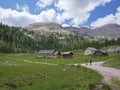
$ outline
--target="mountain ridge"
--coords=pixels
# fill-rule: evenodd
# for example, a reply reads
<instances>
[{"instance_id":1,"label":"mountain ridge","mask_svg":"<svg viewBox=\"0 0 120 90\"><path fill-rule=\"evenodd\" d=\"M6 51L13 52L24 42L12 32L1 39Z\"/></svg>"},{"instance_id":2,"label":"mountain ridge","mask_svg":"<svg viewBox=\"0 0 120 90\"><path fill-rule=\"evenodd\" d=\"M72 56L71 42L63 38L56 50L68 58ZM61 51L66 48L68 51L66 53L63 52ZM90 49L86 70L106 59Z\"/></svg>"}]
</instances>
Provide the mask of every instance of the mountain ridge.
<instances>
[{"instance_id":1,"label":"mountain ridge","mask_svg":"<svg viewBox=\"0 0 120 90\"><path fill-rule=\"evenodd\" d=\"M73 27L69 26L71 27L62 27L60 24L52 22L39 22L31 24L25 28L39 31L41 30L42 31L48 31L46 32L51 31L61 31L66 32L64 31L74 33L84 37L86 36L90 37L99 38L109 38L107 39L113 38L120 37L120 25L116 24L107 24L103 26L93 29L86 27L79 27L81 28Z\"/></svg>"}]
</instances>

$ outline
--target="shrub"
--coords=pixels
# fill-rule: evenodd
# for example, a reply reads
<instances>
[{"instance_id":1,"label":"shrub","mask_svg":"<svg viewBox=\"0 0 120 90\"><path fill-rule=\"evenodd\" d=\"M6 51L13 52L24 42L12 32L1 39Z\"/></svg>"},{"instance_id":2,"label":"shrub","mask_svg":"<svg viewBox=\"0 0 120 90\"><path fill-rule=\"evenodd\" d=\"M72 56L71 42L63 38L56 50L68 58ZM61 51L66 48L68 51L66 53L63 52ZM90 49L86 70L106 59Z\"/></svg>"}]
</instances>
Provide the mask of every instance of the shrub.
<instances>
[{"instance_id":1,"label":"shrub","mask_svg":"<svg viewBox=\"0 0 120 90\"><path fill-rule=\"evenodd\" d=\"M0 53L13 53L14 51L14 49L10 46L4 42L2 41L0 41Z\"/></svg>"},{"instance_id":2,"label":"shrub","mask_svg":"<svg viewBox=\"0 0 120 90\"><path fill-rule=\"evenodd\" d=\"M89 89L92 90L93 90L94 87L95 89L95 85L92 83L89 84Z\"/></svg>"},{"instance_id":3,"label":"shrub","mask_svg":"<svg viewBox=\"0 0 120 90\"><path fill-rule=\"evenodd\" d=\"M117 78L112 78L111 81L112 81L112 85L120 90L120 80L116 79Z\"/></svg>"},{"instance_id":4,"label":"shrub","mask_svg":"<svg viewBox=\"0 0 120 90\"><path fill-rule=\"evenodd\" d=\"M101 89L102 90L112 90L110 86L108 85L103 85Z\"/></svg>"}]
</instances>

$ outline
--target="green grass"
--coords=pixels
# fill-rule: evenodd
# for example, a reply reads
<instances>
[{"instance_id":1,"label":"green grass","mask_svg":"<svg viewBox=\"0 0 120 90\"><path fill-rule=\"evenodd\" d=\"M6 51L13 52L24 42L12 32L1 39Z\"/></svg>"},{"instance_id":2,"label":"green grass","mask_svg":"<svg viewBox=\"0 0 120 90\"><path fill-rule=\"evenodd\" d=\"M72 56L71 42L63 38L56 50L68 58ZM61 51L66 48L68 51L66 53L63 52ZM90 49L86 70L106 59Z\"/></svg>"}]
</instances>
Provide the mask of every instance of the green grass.
<instances>
[{"instance_id":1,"label":"green grass","mask_svg":"<svg viewBox=\"0 0 120 90\"><path fill-rule=\"evenodd\" d=\"M101 90L112 90L110 85L103 85L101 88Z\"/></svg>"},{"instance_id":2,"label":"green grass","mask_svg":"<svg viewBox=\"0 0 120 90\"><path fill-rule=\"evenodd\" d=\"M118 89L116 90L120 90L120 80L116 79L117 78L112 78L111 81L112 81L112 85Z\"/></svg>"},{"instance_id":3,"label":"green grass","mask_svg":"<svg viewBox=\"0 0 120 90\"><path fill-rule=\"evenodd\" d=\"M108 60L108 61L104 63L104 66L112 67L120 69L120 54L118 55L117 55L113 53L111 53L110 56L110 60Z\"/></svg>"},{"instance_id":4,"label":"green grass","mask_svg":"<svg viewBox=\"0 0 120 90\"><path fill-rule=\"evenodd\" d=\"M90 86L92 85L92 86L99 82L101 78L101 76L92 70L81 67L66 66L65 64L78 63L84 63L85 59L89 59L91 57L89 56L84 56L83 53L78 52L74 52L74 58L70 59L62 59L64 58L56 59L39 59L37 58L37 54L0 54L0 90L40 90L89 90ZM58 64L57 66L47 65L40 65L42 64L24 62L24 60L27 60L35 62L45 62ZM107 57L92 56L93 60L96 61L100 61L109 59L108 55Z\"/></svg>"},{"instance_id":5,"label":"green grass","mask_svg":"<svg viewBox=\"0 0 120 90\"><path fill-rule=\"evenodd\" d=\"M52 59L39 59L37 56L37 54L30 54L22 55L22 57L20 57L19 56L21 55L16 56L15 54L13 60L15 58L18 60L25 60L33 61L37 62L35 61L40 62L44 62L56 64L66 64L79 63L85 63L85 60L88 59L88 61L90 57L94 58L93 59L93 62L107 60L109 59L109 56L84 56L85 55L81 52L74 52L74 54L73 58L69 59L62 58ZM11 57L13 57L12 55ZM18 57L19 57L18 59L17 57Z\"/></svg>"}]
</instances>

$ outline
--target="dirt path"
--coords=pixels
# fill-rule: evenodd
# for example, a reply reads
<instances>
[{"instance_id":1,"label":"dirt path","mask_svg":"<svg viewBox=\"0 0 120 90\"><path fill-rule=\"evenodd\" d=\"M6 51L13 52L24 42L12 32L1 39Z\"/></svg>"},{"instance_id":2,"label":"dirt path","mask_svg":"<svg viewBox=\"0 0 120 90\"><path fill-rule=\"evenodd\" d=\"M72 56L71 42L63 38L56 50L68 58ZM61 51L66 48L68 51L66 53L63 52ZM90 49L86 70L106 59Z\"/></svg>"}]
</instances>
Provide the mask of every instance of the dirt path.
<instances>
[{"instance_id":1,"label":"dirt path","mask_svg":"<svg viewBox=\"0 0 120 90\"><path fill-rule=\"evenodd\" d=\"M25 62L31 63L35 63L47 65L57 65L59 64L55 64L44 62L37 62L26 60L22 60Z\"/></svg>"},{"instance_id":2,"label":"dirt path","mask_svg":"<svg viewBox=\"0 0 120 90\"><path fill-rule=\"evenodd\" d=\"M101 74L103 77L102 83L111 84L111 78L116 78L120 80L120 69L117 69L109 67L102 66L102 64L105 62L96 62L92 63L92 65L88 65L82 64L80 65L94 70Z\"/></svg>"}]
</instances>

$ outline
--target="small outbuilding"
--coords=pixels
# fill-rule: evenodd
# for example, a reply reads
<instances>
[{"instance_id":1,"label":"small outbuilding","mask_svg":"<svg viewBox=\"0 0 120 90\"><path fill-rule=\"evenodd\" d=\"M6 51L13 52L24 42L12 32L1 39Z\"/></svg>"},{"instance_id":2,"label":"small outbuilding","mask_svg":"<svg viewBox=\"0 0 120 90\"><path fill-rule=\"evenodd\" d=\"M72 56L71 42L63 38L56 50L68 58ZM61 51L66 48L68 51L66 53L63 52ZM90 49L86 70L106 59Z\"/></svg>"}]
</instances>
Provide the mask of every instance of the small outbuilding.
<instances>
[{"instance_id":1,"label":"small outbuilding","mask_svg":"<svg viewBox=\"0 0 120 90\"><path fill-rule=\"evenodd\" d=\"M116 54L120 54L120 47L119 47L115 49L114 52Z\"/></svg>"},{"instance_id":2,"label":"small outbuilding","mask_svg":"<svg viewBox=\"0 0 120 90\"><path fill-rule=\"evenodd\" d=\"M110 48L106 50L108 53L113 53L115 50L111 48Z\"/></svg>"},{"instance_id":3,"label":"small outbuilding","mask_svg":"<svg viewBox=\"0 0 120 90\"><path fill-rule=\"evenodd\" d=\"M63 52L62 55L63 58L73 58L73 53L71 52Z\"/></svg>"},{"instance_id":4,"label":"small outbuilding","mask_svg":"<svg viewBox=\"0 0 120 90\"><path fill-rule=\"evenodd\" d=\"M99 56L107 56L108 54L104 52L97 50L99 51L95 51L94 55Z\"/></svg>"},{"instance_id":5,"label":"small outbuilding","mask_svg":"<svg viewBox=\"0 0 120 90\"><path fill-rule=\"evenodd\" d=\"M90 47L89 47L84 51L84 55L93 55L97 50L97 49Z\"/></svg>"},{"instance_id":6,"label":"small outbuilding","mask_svg":"<svg viewBox=\"0 0 120 90\"><path fill-rule=\"evenodd\" d=\"M61 53L59 51L53 50L40 50L38 53L38 58L57 58L61 57Z\"/></svg>"}]
</instances>

